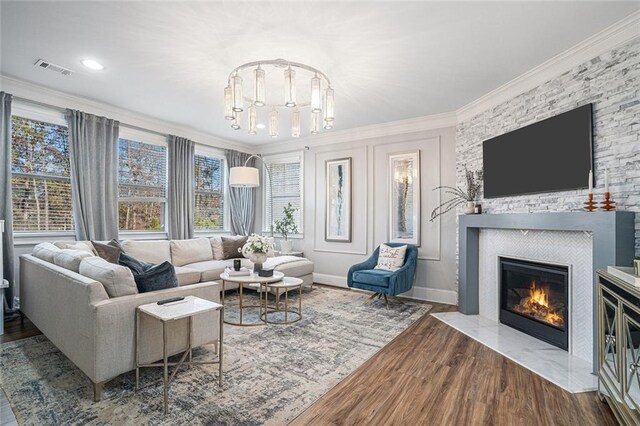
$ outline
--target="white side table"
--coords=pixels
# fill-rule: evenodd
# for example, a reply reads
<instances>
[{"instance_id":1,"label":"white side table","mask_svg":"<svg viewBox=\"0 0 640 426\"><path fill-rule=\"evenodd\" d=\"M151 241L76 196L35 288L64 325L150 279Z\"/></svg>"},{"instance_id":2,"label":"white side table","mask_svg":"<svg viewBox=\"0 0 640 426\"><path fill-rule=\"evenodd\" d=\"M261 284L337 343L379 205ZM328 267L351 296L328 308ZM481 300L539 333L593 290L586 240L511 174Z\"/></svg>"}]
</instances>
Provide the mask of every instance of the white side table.
<instances>
[{"instance_id":1,"label":"white side table","mask_svg":"<svg viewBox=\"0 0 640 426\"><path fill-rule=\"evenodd\" d=\"M138 306L136 310L136 344L135 348L136 362L136 392L139 385L139 368L144 367L163 367L164 373L163 377L164 389L164 413L168 414L168 391L169 385L182 365L219 364L219 386L222 386L223 374L223 327L224 309L223 305L193 296L186 296L183 301L160 305L153 303ZM209 361L192 361L193 316L207 312L216 310L220 312L219 335L219 347L217 360ZM139 318L141 314L146 315L157 320L161 321L163 330L163 363L139 364L139 349L140 323ZM181 358L178 362L168 362L167 341L167 323L184 318L189 318L189 327L188 346ZM169 378L168 374L168 366L176 367ZM185 361L188 354L189 360Z\"/></svg>"}]
</instances>

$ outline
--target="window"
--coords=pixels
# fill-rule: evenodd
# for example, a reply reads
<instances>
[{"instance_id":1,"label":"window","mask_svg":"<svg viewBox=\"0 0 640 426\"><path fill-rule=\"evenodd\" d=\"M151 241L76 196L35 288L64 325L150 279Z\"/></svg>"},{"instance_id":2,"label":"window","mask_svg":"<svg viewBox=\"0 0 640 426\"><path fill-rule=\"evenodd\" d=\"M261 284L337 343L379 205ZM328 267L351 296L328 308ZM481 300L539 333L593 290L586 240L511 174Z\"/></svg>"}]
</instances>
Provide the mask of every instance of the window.
<instances>
[{"instance_id":1,"label":"window","mask_svg":"<svg viewBox=\"0 0 640 426\"><path fill-rule=\"evenodd\" d=\"M214 230L219 231L224 230L225 226L224 217L225 169L224 159L219 157L202 155L195 154L195 197L194 230Z\"/></svg>"},{"instance_id":2,"label":"window","mask_svg":"<svg viewBox=\"0 0 640 426\"><path fill-rule=\"evenodd\" d=\"M283 211L284 207L291 203L293 207L297 209L293 215L300 235L303 232L302 223L303 214L302 209L303 204L302 199L302 185L303 179L302 154L290 156L274 158L265 160L271 170L273 191L273 221L281 220L284 216ZM270 191L268 176L264 170L263 182L266 182L265 189L264 221L263 225L264 231L269 231L272 215L270 210L271 206L269 200L271 196Z\"/></svg>"},{"instance_id":3,"label":"window","mask_svg":"<svg viewBox=\"0 0 640 426\"><path fill-rule=\"evenodd\" d=\"M11 156L13 219L13 228L15 232L28 231L71 231L74 227L71 196L70 167L68 144L68 130L66 126L54 124L36 120L12 116L12 151Z\"/></svg>"},{"instance_id":4,"label":"window","mask_svg":"<svg viewBox=\"0 0 640 426\"><path fill-rule=\"evenodd\" d=\"M118 169L119 191L119 229L135 231L160 231L165 230L165 225L167 174L167 147L128 139L120 138L119 143L119 164Z\"/></svg>"}]
</instances>

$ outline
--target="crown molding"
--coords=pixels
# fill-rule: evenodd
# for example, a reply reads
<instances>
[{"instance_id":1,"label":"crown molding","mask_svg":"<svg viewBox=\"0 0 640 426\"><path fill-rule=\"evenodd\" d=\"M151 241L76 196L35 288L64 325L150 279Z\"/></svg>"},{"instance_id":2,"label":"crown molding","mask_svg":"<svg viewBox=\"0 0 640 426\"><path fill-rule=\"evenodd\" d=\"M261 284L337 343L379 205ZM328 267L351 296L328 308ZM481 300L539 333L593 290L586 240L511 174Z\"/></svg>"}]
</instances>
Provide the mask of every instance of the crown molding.
<instances>
[{"instance_id":1,"label":"crown molding","mask_svg":"<svg viewBox=\"0 0 640 426\"><path fill-rule=\"evenodd\" d=\"M187 126L172 122L162 120L143 114L125 109L112 105L63 92L3 74L0 74L0 88L14 96L38 103L62 109L68 108L80 110L93 114L108 117L119 121L123 124L159 133L176 135L193 140L200 144L222 149L228 148L246 152L253 152L256 148L250 145L227 140L211 134L199 131Z\"/></svg>"},{"instance_id":2,"label":"crown molding","mask_svg":"<svg viewBox=\"0 0 640 426\"><path fill-rule=\"evenodd\" d=\"M456 112L447 112L438 114L371 125L355 128L325 132L318 135L308 136L293 140L289 140L267 145L258 146L261 154L267 154L297 150L315 146L350 142L379 137L427 131L451 127L455 127L457 123Z\"/></svg>"},{"instance_id":3,"label":"crown molding","mask_svg":"<svg viewBox=\"0 0 640 426\"><path fill-rule=\"evenodd\" d=\"M640 10L639 10L548 60L501 86L460 108L456 111L458 122L463 122L518 95L530 90L575 67L598 56L604 52L619 46L640 36Z\"/></svg>"}]
</instances>

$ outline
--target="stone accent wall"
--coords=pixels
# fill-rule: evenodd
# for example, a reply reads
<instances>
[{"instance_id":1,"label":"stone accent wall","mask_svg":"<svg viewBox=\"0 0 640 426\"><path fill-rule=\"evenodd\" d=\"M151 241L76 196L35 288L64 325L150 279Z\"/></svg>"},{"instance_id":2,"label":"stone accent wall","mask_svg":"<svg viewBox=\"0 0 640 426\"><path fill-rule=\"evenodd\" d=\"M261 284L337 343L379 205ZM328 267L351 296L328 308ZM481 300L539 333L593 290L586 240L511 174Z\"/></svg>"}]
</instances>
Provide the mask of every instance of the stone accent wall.
<instances>
[{"instance_id":1,"label":"stone accent wall","mask_svg":"<svg viewBox=\"0 0 640 426\"><path fill-rule=\"evenodd\" d=\"M594 195L599 202L603 199L604 170L608 168L610 190L619 210L640 211L640 37L628 43L590 60L527 92L521 94L464 122L458 123L456 138L457 184L464 187L464 165L473 170L482 167L482 142L491 138L589 103L593 103L595 182ZM483 210L489 213L507 213L568 211L581 209L588 190L578 190L482 200ZM636 221L636 254L640 256L640 214Z\"/></svg>"}]
</instances>

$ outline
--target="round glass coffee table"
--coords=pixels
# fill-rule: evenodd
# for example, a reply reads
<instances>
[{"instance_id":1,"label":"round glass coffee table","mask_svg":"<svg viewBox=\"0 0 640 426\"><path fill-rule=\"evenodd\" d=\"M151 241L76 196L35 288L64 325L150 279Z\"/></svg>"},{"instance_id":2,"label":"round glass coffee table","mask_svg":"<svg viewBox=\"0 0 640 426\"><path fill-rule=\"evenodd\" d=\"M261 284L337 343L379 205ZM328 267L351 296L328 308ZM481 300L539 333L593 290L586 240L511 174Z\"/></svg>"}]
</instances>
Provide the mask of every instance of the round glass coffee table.
<instances>
[{"instance_id":1,"label":"round glass coffee table","mask_svg":"<svg viewBox=\"0 0 640 426\"><path fill-rule=\"evenodd\" d=\"M237 322L229 321L225 319L224 322L231 325L246 326L252 326L265 325L266 321L262 318L263 298L263 285L280 281L284 278L284 274L275 270L272 277L262 277L252 271L250 275L236 276L229 276L227 272L223 272L220 276L220 280L222 281L222 288L221 303L224 307L224 299L225 283L230 282L239 284L239 321ZM253 284L259 284L258 292L259 290L260 304L258 305L243 305L243 293L244 287ZM247 308L259 308L258 322L247 322L243 321L243 310Z\"/></svg>"}]
</instances>

